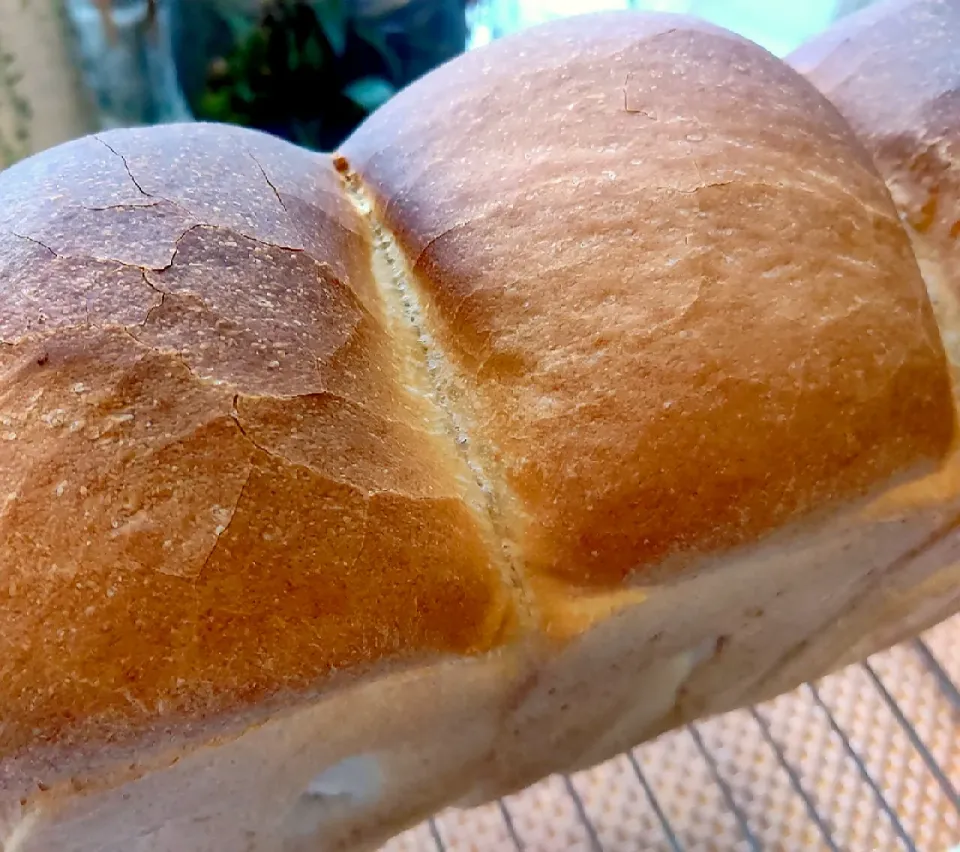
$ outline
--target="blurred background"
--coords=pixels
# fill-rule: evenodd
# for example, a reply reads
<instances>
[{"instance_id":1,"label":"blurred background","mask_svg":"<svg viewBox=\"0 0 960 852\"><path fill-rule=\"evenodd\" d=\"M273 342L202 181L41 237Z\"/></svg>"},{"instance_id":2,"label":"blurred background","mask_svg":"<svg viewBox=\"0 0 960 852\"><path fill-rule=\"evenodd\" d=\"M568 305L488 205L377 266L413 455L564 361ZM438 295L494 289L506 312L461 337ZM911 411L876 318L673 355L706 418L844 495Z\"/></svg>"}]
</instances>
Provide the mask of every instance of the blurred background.
<instances>
[{"instance_id":1,"label":"blurred background","mask_svg":"<svg viewBox=\"0 0 960 852\"><path fill-rule=\"evenodd\" d=\"M692 13L733 29L781 56L837 18L872 0L808 0L776 3L769 0L0 0L0 168L56 143L102 128L198 119L215 120L252 126L315 149L333 149L366 115L414 79L461 52L520 29L556 17L605 8L633 8Z\"/></svg>"}]
</instances>

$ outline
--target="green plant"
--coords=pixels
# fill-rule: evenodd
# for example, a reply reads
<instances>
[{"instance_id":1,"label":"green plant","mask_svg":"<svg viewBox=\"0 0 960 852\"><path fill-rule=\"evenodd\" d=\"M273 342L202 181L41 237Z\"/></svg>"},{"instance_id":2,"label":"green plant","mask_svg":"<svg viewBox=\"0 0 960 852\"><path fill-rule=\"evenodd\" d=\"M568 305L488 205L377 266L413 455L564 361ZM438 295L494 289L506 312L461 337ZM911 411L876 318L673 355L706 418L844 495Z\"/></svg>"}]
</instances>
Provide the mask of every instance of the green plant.
<instances>
[{"instance_id":1,"label":"green plant","mask_svg":"<svg viewBox=\"0 0 960 852\"><path fill-rule=\"evenodd\" d=\"M341 0L266 0L254 20L230 14L224 22L231 29L230 49L209 60L204 87L192 107L198 118L255 127L315 149L328 150L337 146L364 117L393 95L402 80L399 62L379 32L351 16Z\"/></svg>"}]
</instances>

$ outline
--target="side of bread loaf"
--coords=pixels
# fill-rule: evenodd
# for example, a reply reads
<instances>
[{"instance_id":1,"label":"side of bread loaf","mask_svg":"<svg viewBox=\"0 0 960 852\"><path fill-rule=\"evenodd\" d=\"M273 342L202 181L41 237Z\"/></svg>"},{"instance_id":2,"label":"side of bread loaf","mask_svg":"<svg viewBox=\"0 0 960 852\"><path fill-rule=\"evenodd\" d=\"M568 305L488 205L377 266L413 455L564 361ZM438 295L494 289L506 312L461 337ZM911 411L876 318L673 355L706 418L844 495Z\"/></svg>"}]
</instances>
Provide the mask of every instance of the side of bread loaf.
<instances>
[{"instance_id":1,"label":"side of bread loaf","mask_svg":"<svg viewBox=\"0 0 960 852\"><path fill-rule=\"evenodd\" d=\"M805 75L836 105L875 161L888 186L910 238L935 311L950 363L955 389L960 386L960 4L952 0L882 0L842 20L795 51L787 60ZM843 626L846 635L823 638L848 648L846 659L853 660L918 633L960 609L960 534L955 527L944 533L936 545L874 590L856 618L850 617ZM949 459L938 488L951 492L960 473L960 458Z\"/></svg>"},{"instance_id":2,"label":"side of bread loaf","mask_svg":"<svg viewBox=\"0 0 960 852\"><path fill-rule=\"evenodd\" d=\"M847 648L814 638L860 612L878 583L896 582L960 517L960 488L945 466L955 439L955 405L940 333L911 249L884 184L846 122L810 83L758 47L716 28L675 16L617 14L557 22L462 57L390 101L332 159L241 129L198 125L111 132L53 149L0 175L0 415L2 422L0 765L3 852L359 850L442 808L505 794L552 772L590 765L683 722L770 696L831 669ZM910 578L920 606L926 593L919 574Z\"/></svg>"}]
</instances>

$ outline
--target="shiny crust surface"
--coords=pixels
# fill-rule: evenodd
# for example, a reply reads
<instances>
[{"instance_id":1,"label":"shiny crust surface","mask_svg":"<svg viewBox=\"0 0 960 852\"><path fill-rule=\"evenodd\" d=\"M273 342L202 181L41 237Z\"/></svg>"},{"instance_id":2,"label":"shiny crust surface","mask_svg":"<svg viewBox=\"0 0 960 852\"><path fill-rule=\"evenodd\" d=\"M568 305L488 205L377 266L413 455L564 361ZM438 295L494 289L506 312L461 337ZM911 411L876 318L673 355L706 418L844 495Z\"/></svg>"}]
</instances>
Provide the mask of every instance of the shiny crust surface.
<instances>
[{"instance_id":1,"label":"shiny crust surface","mask_svg":"<svg viewBox=\"0 0 960 852\"><path fill-rule=\"evenodd\" d=\"M787 60L816 84L837 106L873 156L913 237L916 250L957 376L960 369L960 143L960 4L954 0L895 0L877 3L844 19L794 52Z\"/></svg>"},{"instance_id":2,"label":"shiny crust surface","mask_svg":"<svg viewBox=\"0 0 960 852\"><path fill-rule=\"evenodd\" d=\"M835 110L788 67L740 39L685 19L627 15L563 22L462 58L402 93L350 140L337 164L359 183L346 185L331 160L250 131L197 124L112 132L55 148L0 175L0 784L67 776L160 741L186 749L186 734L236 733L279 709L301 709L345 679L475 655L510 644L531 671L496 670L503 693L535 685L551 625L527 632L527 605L548 613L544 587L562 602L584 587L635 602L624 587L695 574L700 563L778 533L816 539L820 520L943 458L955 428L945 358L910 248L879 177ZM699 659L699 646L662 676L673 687ZM392 229L400 253L378 266ZM490 727L509 710L490 700ZM375 202L368 216L355 196L365 191ZM702 616L692 599L684 625Z\"/></svg>"},{"instance_id":3,"label":"shiny crust surface","mask_svg":"<svg viewBox=\"0 0 960 852\"><path fill-rule=\"evenodd\" d=\"M67 144L0 174L0 541L0 748L5 760L28 752L40 762L105 742L195 725L323 687L340 670L439 654L470 654L490 648L511 606L475 515L464 501L446 440L433 432L422 401L401 384L403 354L390 338L370 268L368 238L328 159L250 131L197 124L108 133Z\"/></svg>"},{"instance_id":4,"label":"shiny crust surface","mask_svg":"<svg viewBox=\"0 0 960 852\"><path fill-rule=\"evenodd\" d=\"M513 532L525 572L576 586L608 588L625 580L650 581L695 564L697 557L735 547L830 506L840 505L921 458L942 457L951 438L952 422L942 350L911 249L882 182L841 117L808 83L772 56L729 34L667 16L599 15L541 26L537 39L505 38L396 97L355 133L341 152L366 181L411 263L439 349L445 353L480 442L517 510Z\"/></svg>"}]
</instances>

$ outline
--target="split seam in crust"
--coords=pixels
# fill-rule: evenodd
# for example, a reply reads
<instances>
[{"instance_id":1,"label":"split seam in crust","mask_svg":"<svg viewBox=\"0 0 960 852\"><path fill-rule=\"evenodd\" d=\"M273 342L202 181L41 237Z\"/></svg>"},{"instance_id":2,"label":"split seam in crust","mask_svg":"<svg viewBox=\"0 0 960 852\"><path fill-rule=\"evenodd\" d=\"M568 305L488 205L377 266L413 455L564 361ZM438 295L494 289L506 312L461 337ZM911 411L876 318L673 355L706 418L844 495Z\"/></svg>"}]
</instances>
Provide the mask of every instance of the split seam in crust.
<instances>
[{"instance_id":1,"label":"split seam in crust","mask_svg":"<svg viewBox=\"0 0 960 852\"><path fill-rule=\"evenodd\" d=\"M490 558L518 596L518 605L529 614L530 598L519 566L510 553L511 539L504 525L504 510L509 494L507 483L490 471L489 457L497 448L481 441L467 428L468 414L458 409L443 388L443 384L452 385L465 396L475 393L474 389L462 386L462 380L426 324L422 298L408 259L399 242L379 216L375 199L342 155L335 160L345 196L369 229L371 272L384 303L384 309L405 324L415 337L415 346L410 352L417 357L414 367L425 387L429 403L443 421L443 432L451 439L454 456L464 462L479 490L486 522L492 530ZM462 498L468 507L475 504L465 493ZM440 377L441 364L447 368L447 379ZM378 274L377 265L385 266L388 275ZM390 339L393 346L403 345L401 341Z\"/></svg>"}]
</instances>

